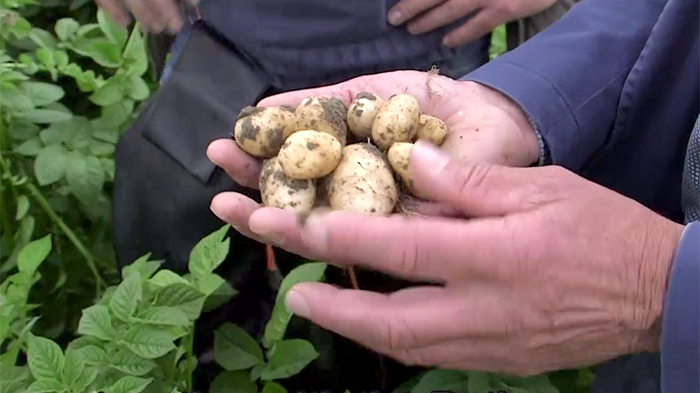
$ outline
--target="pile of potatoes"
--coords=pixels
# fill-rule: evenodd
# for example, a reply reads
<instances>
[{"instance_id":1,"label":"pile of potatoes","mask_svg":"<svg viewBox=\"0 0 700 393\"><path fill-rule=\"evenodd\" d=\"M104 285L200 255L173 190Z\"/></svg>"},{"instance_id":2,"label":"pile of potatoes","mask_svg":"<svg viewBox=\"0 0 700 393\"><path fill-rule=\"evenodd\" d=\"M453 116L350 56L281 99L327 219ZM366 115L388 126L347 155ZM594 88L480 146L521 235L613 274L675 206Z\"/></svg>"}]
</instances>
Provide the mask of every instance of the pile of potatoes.
<instances>
[{"instance_id":1,"label":"pile of potatoes","mask_svg":"<svg viewBox=\"0 0 700 393\"><path fill-rule=\"evenodd\" d=\"M418 101L408 93L396 94L385 100L374 94L365 92L357 95L348 108L339 99L313 96L305 99L296 107L280 106L263 108L247 107L242 110L235 125L234 138L237 144L250 155L264 159L259 183L263 204L304 214L319 206L337 210L347 210L376 215L388 215L396 208L401 193L415 194L409 174L408 160L411 147L417 139L427 139L437 146L441 145L447 133L447 126L439 119L421 112Z\"/></svg>"}]
</instances>

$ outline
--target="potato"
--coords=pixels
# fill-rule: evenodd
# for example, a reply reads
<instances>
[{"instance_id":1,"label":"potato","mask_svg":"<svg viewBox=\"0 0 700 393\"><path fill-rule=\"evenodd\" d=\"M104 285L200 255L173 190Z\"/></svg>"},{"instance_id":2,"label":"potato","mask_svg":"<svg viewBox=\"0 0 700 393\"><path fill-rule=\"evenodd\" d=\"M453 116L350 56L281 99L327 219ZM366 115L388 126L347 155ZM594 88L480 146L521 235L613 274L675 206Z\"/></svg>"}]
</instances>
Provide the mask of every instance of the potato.
<instances>
[{"instance_id":1,"label":"potato","mask_svg":"<svg viewBox=\"0 0 700 393\"><path fill-rule=\"evenodd\" d=\"M447 127L443 121L433 116L425 114L420 115L419 125L415 139L423 139L429 141L439 147L443 143L448 131Z\"/></svg>"},{"instance_id":2,"label":"potato","mask_svg":"<svg viewBox=\"0 0 700 393\"><path fill-rule=\"evenodd\" d=\"M396 142L391 146L387 152L387 158L390 165L394 171L400 178L403 184L409 192L413 192L413 182L410 176L409 165L409 160L411 148L413 147L413 143L403 142Z\"/></svg>"},{"instance_id":3,"label":"potato","mask_svg":"<svg viewBox=\"0 0 700 393\"><path fill-rule=\"evenodd\" d=\"M295 110L296 130L313 130L329 134L335 137L344 147L347 140L347 109L341 100L335 98L317 97L308 97L301 102Z\"/></svg>"},{"instance_id":4,"label":"potato","mask_svg":"<svg viewBox=\"0 0 700 393\"><path fill-rule=\"evenodd\" d=\"M286 140L277 156L278 161L286 176L295 179L302 180L319 178L327 175L333 171L340 160L342 151L342 146L338 140L329 134L310 130L302 130L294 133Z\"/></svg>"},{"instance_id":5,"label":"potato","mask_svg":"<svg viewBox=\"0 0 700 393\"><path fill-rule=\"evenodd\" d=\"M316 189L314 180L298 180L287 177L284 173L280 165L277 157L264 160L259 181L259 186L263 203L265 206L274 207L299 213L309 213L313 208L315 203Z\"/></svg>"},{"instance_id":6,"label":"potato","mask_svg":"<svg viewBox=\"0 0 700 393\"><path fill-rule=\"evenodd\" d=\"M348 114L347 121L349 130L358 141L365 141L371 136L372 126L378 111L384 103L384 100L375 94L367 92L363 92L356 95L355 99L350 105L348 109Z\"/></svg>"},{"instance_id":7,"label":"potato","mask_svg":"<svg viewBox=\"0 0 700 393\"><path fill-rule=\"evenodd\" d=\"M249 106L241 110L234 128L234 139L239 146L250 155L260 158L270 158L277 154L287 137L295 131L295 116L293 107L285 106L280 106L264 108L260 108Z\"/></svg>"},{"instance_id":8,"label":"potato","mask_svg":"<svg viewBox=\"0 0 700 393\"><path fill-rule=\"evenodd\" d=\"M420 109L418 101L412 96L404 93L393 96L379 109L373 123L371 134L372 141L382 150L386 150L395 142L411 142L417 133L420 116Z\"/></svg>"},{"instance_id":9,"label":"potato","mask_svg":"<svg viewBox=\"0 0 700 393\"><path fill-rule=\"evenodd\" d=\"M368 143L356 143L343 148L341 160L328 180L328 202L331 209L336 210L349 210L374 215L386 215L392 212L398 200L398 190L390 167L383 155L376 147Z\"/></svg>"}]
</instances>

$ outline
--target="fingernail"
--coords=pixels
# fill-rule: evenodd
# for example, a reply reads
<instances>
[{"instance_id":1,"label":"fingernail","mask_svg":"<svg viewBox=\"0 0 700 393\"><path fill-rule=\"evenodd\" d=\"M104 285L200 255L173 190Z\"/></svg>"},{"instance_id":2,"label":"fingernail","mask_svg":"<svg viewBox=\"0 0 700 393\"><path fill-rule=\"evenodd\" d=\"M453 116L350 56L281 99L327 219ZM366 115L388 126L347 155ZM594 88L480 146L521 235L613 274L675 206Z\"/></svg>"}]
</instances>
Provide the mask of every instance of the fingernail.
<instances>
[{"instance_id":1,"label":"fingernail","mask_svg":"<svg viewBox=\"0 0 700 393\"><path fill-rule=\"evenodd\" d=\"M285 302L288 309L293 313L300 317L307 318L310 316L310 312L309 307L306 301L301 294L295 291L291 290L287 292L285 298Z\"/></svg>"},{"instance_id":2,"label":"fingernail","mask_svg":"<svg viewBox=\"0 0 700 393\"><path fill-rule=\"evenodd\" d=\"M312 215L307 220L304 226L304 229L301 235L301 239L304 244L316 252L326 252L327 233L325 225L321 221L320 217Z\"/></svg>"},{"instance_id":3,"label":"fingernail","mask_svg":"<svg viewBox=\"0 0 700 393\"><path fill-rule=\"evenodd\" d=\"M388 14L388 20L390 24L394 25L398 25L402 22L401 17L402 17L401 13L397 10L391 10Z\"/></svg>"},{"instance_id":4,"label":"fingernail","mask_svg":"<svg viewBox=\"0 0 700 393\"><path fill-rule=\"evenodd\" d=\"M449 163L450 159L449 155L432 144L424 140L418 140L414 145L412 149L410 159L417 162L417 165L424 168L431 168L432 171L437 172L441 170Z\"/></svg>"}]
</instances>

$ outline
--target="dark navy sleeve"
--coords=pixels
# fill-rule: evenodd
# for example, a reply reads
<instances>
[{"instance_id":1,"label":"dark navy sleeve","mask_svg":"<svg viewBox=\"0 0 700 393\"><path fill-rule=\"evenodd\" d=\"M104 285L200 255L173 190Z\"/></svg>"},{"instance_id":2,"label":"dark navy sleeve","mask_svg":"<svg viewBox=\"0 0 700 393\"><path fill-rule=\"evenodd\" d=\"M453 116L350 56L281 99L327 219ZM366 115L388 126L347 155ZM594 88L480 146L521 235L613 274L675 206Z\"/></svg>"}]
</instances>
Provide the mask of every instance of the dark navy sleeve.
<instances>
[{"instance_id":1,"label":"dark navy sleeve","mask_svg":"<svg viewBox=\"0 0 700 393\"><path fill-rule=\"evenodd\" d=\"M663 393L671 393L700 392L700 220L686 226L678 246L672 267L664 307L661 343L662 388Z\"/></svg>"},{"instance_id":2,"label":"dark navy sleeve","mask_svg":"<svg viewBox=\"0 0 700 393\"><path fill-rule=\"evenodd\" d=\"M668 0L587 0L573 6L564 17L519 47L501 56L462 78L486 85L500 91L514 100L528 116L543 140L552 163L563 166L575 171L580 169L594 152L604 144L611 133L621 92L626 79L642 50L655 24Z\"/></svg>"}]
</instances>

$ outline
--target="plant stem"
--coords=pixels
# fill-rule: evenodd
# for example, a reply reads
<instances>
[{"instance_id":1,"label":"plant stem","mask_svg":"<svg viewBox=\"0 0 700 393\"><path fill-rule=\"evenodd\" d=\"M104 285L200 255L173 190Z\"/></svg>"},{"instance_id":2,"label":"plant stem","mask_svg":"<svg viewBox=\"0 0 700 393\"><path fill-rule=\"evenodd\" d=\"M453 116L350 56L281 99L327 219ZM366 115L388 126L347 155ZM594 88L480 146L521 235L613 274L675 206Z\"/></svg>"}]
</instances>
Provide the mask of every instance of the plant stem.
<instances>
[{"instance_id":1,"label":"plant stem","mask_svg":"<svg viewBox=\"0 0 700 393\"><path fill-rule=\"evenodd\" d=\"M194 340L194 326L192 326L189 333L187 337L187 359L188 371L186 385L186 392L193 392L193 370L189 370L189 367L192 365L194 356L193 352Z\"/></svg>"},{"instance_id":2,"label":"plant stem","mask_svg":"<svg viewBox=\"0 0 700 393\"><path fill-rule=\"evenodd\" d=\"M93 275L96 282L96 295L99 299L102 293L102 290L106 285L97 268L95 263L95 259L78 238L76 234L72 231L51 207L48 202L34 184L27 182L25 186L31 195L54 223L61 229L78 251L85 259Z\"/></svg>"},{"instance_id":3,"label":"plant stem","mask_svg":"<svg viewBox=\"0 0 700 393\"><path fill-rule=\"evenodd\" d=\"M2 171L0 171L0 217L3 229L2 233L10 233L9 239L13 241L14 227L11 213L13 200L10 198L12 190L12 185L10 179L6 183L2 178L2 174L7 173L8 177L10 175L3 157L2 153L9 145L9 136L4 121L0 120L0 165L2 165ZM10 244L10 249L14 248L14 244Z\"/></svg>"}]
</instances>

